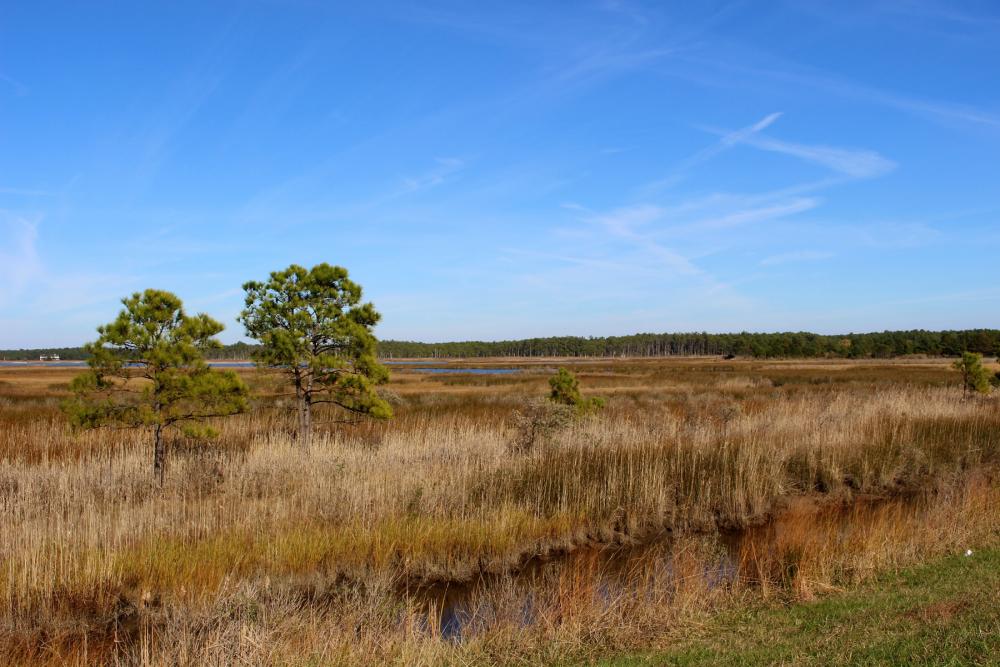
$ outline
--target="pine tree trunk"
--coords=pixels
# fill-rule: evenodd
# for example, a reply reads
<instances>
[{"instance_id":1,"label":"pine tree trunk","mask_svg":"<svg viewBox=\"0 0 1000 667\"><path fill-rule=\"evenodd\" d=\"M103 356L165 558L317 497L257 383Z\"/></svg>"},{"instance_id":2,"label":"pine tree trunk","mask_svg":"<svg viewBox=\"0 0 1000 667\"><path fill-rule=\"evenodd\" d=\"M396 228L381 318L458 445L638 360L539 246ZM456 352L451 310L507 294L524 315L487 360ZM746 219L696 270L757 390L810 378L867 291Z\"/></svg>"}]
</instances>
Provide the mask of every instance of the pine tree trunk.
<instances>
[{"instance_id":1,"label":"pine tree trunk","mask_svg":"<svg viewBox=\"0 0 1000 667\"><path fill-rule=\"evenodd\" d=\"M154 465L153 467L154 477L158 479L161 487L163 486L165 475L165 445L162 432L162 425L157 424L154 435Z\"/></svg>"},{"instance_id":2,"label":"pine tree trunk","mask_svg":"<svg viewBox=\"0 0 1000 667\"><path fill-rule=\"evenodd\" d=\"M301 373L297 373L295 379L295 386L298 417L298 438L299 444L303 451L309 451L311 444L312 427L311 412L311 382Z\"/></svg>"},{"instance_id":3,"label":"pine tree trunk","mask_svg":"<svg viewBox=\"0 0 1000 667\"><path fill-rule=\"evenodd\" d=\"M312 432L312 409L311 400L307 399L305 402L303 429L303 445L305 450L307 451L311 448Z\"/></svg>"},{"instance_id":4,"label":"pine tree trunk","mask_svg":"<svg viewBox=\"0 0 1000 667\"><path fill-rule=\"evenodd\" d=\"M299 441L300 445L304 451L308 451L311 447L312 427L311 402L307 394L302 394L299 399L298 404L299 430Z\"/></svg>"}]
</instances>

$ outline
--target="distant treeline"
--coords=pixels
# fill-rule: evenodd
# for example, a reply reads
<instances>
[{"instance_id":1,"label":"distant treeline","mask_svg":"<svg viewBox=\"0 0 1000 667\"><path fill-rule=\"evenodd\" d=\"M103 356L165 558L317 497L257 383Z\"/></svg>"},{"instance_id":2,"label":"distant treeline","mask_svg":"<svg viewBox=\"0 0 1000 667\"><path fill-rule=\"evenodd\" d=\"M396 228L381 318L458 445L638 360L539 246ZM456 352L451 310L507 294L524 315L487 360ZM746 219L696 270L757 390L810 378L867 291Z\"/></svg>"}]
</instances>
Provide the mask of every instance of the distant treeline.
<instances>
[{"instance_id":1,"label":"distant treeline","mask_svg":"<svg viewBox=\"0 0 1000 667\"><path fill-rule=\"evenodd\" d=\"M1000 351L1000 330L989 329L954 331L931 331L919 330L837 335L822 335L805 332L720 334L690 333L641 334L605 337L555 337L493 342L422 343L386 340L379 343L379 352L384 357L510 357L571 356L590 357L627 356L651 357L689 355L731 355L764 358L799 357L886 358L908 355L957 356L966 350L993 356Z\"/></svg>"},{"instance_id":2,"label":"distant treeline","mask_svg":"<svg viewBox=\"0 0 1000 667\"><path fill-rule=\"evenodd\" d=\"M957 356L966 351L992 355L1000 354L1000 329L974 329L953 331L932 331L918 330L836 335L822 335L805 332L719 334L689 333L641 334L606 337L554 337L492 342L477 341L438 343L427 343L387 340L379 342L379 355L384 358L427 357L528 357L551 356L586 357L633 356L646 357L702 355L730 355L763 358L803 358L826 357L853 358L889 358L908 355ZM37 360L40 355L58 354L62 359L73 360L87 358L82 348L50 348L0 351L0 357L9 360ZM255 346L240 342L210 353L211 358L237 360L248 359Z\"/></svg>"},{"instance_id":3,"label":"distant treeline","mask_svg":"<svg viewBox=\"0 0 1000 667\"><path fill-rule=\"evenodd\" d=\"M89 356L82 347L69 347L67 348L49 348L6 350L0 350L0 360L16 361L27 360L38 360L40 356L50 357L57 354L61 360L86 360ZM250 353L259 346L240 342L231 345L227 345L220 349L211 351L207 356L212 359L227 360L246 360L250 358Z\"/></svg>"}]
</instances>

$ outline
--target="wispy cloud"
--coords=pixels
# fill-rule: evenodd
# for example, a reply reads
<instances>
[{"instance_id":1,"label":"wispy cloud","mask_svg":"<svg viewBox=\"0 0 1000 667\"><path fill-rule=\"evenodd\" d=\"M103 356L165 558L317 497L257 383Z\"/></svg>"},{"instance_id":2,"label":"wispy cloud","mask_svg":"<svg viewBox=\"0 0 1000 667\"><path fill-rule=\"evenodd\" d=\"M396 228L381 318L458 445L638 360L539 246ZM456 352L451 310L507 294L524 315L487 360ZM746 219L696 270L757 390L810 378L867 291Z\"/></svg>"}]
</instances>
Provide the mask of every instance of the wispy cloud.
<instances>
[{"instance_id":1,"label":"wispy cloud","mask_svg":"<svg viewBox=\"0 0 1000 667\"><path fill-rule=\"evenodd\" d=\"M608 232L614 236L628 241L651 255L666 268L680 275L700 275L705 273L693 264L689 259L677 251L658 242L649 234L641 232L639 228L661 218L663 211L660 207L649 205L640 205L613 210L607 213L591 217L587 221L601 226Z\"/></svg>"},{"instance_id":2,"label":"wispy cloud","mask_svg":"<svg viewBox=\"0 0 1000 667\"><path fill-rule=\"evenodd\" d=\"M109 314L96 315L88 311L96 304L112 308L116 300L129 289L135 289L135 277L123 274L120 269L113 274L95 273L85 268L61 267L54 269L46 264L40 243L40 232L44 218L41 214L29 217L0 210L0 305L3 311L0 321L0 348L16 345L42 345L66 343L64 326L82 315L86 323L97 322ZM45 331L37 330L27 338L32 327L30 321L35 318L46 318L61 324Z\"/></svg>"},{"instance_id":3,"label":"wispy cloud","mask_svg":"<svg viewBox=\"0 0 1000 667\"><path fill-rule=\"evenodd\" d=\"M40 276L42 267L37 251L38 221L34 221L18 216L5 216L0 213L0 227L3 231L0 241L0 303L8 303L21 293L30 282Z\"/></svg>"},{"instance_id":4,"label":"wispy cloud","mask_svg":"<svg viewBox=\"0 0 1000 667\"><path fill-rule=\"evenodd\" d=\"M7 195L29 197L49 197L56 196L56 193L40 189L5 187L0 187L0 195Z\"/></svg>"},{"instance_id":5,"label":"wispy cloud","mask_svg":"<svg viewBox=\"0 0 1000 667\"><path fill-rule=\"evenodd\" d=\"M916 19L926 26L940 27L942 23L956 24L960 31L952 34L973 35L993 36L993 32L1000 24L1000 20L981 12L977 14L966 12L954 2L944 3L931 0L898 0L890 3L877 3L876 10L886 14L888 20L897 20L900 16Z\"/></svg>"},{"instance_id":6,"label":"wispy cloud","mask_svg":"<svg viewBox=\"0 0 1000 667\"><path fill-rule=\"evenodd\" d=\"M598 257L578 256L561 253L540 252L518 248L507 248L503 250L508 256L558 262L606 272L644 274L650 277L660 275L656 272L645 266L618 260L614 260Z\"/></svg>"},{"instance_id":7,"label":"wispy cloud","mask_svg":"<svg viewBox=\"0 0 1000 667\"><path fill-rule=\"evenodd\" d=\"M995 130L1000 128L1000 116L971 106L934 100L927 100L894 93L863 86L855 85L845 87L845 92L868 99L870 101L881 104L914 114L951 122L959 122L987 127Z\"/></svg>"},{"instance_id":8,"label":"wispy cloud","mask_svg":"<svg viewBox=\"0 0 1000 667\"><path fill-rule=\"evenodd\" d=\"M782 112L773 112L752 124L738 130L731 131L702 127L706 131L720 136L718 141L683 160L665 177L644 186L639 191L646 196L650 196L681 181L690 170L737 146L743 145L766 151L790 156L825 167L849 179L860 179L873 178L890 172L896 167L896 163L875 151L864 149L802 144L784 141L761 134L783 116ZM825 181L818 184L819 189L836 183L838 181ZM812 207L803 200L798 203L802 210Z\"/></svg>"},{"instance_id":9,"label":"wispy cloud","mask_svg":"<svg viewBox=\"0 0 1000 667\"><path fill-rule=\"evenodd\" d=\"M12 77L3 73L0 73L0 82L7 84L8 87L13 90L14 94L19 97L27 95L29 91L28 87L23 83Z\"/></svg>"},{"instance_id":10,"label":"wispy cloud","mask_svg":"<svg viewBox=\"0 0 1000 667\"><path fill-rule=\"evenodd\" d=\"M675 53L674 48L657 48L633 50L612 45L586 54L567 65L561 66L550 75L544 83L548 87L554 83L566 86L587 84L603 78L635 69Z\"/></svg>"},{"instance_id":11,"label":"wispy cloud","mask_svg":"<svg viewBox=\"0 0 1000 667\"><path fill-rule=\"evenodd\" d=\"M702 128L708 131L721 136L718 143L694 156L700 162L708 159L727 149L740 144L746 145L762 150L787 155L826 167L851 178L864 179L883 175L895 169L896 163L886 158L875 151L866 149L836 147L824 145L810 145L784 141L761 134L762 131L774 123L782 114L773 113L753 125L738 131L731 132L710 128Z\"/></svg>"},{"instance_id":12,"label":"wispy cloud","mask_svg":"<svg viewBox=\"0 0 1000 667\"><path fill-rule=\"evenodd\" d=\"M874 151L861 149L850 149L819 145L807 145L788 142L762 136L748 136L741 139L743 143L762 150L788 155L821 165L850 177L859 179L876 177L888 173L896 167L895 163Z\"/></svg>"},{"instance_id":13,"label":"wispy cloud","mask_svg":"<svg viewBox=\"0 0 1000 667\"><path fill-rule=\"evenodd\" d=\"M601 9L614 14L623 16L640 25L645 25L649 23L650 19L642 10L642 8L634 3L623 0L604 0L600 4Z\"/></svg>"},{"instance_id":14,"label":"wispy cloud","mask_svg":"<svg viewBox=\"0 0 1000 667\"><path fill-rule=\"evenodd\" d=\"M782 112L774 112L749 126L732 132L724 133L716 143L699 151L677 164L666 177L647 185L644 189L648 192L663 189L675 185L684 178L688 171L726 151L765 129L771 125L781 117Z\"/></svg>"},{"instance_id":15,"label":"wispy cloud","mask_svg":"<svg viewBox=\"0 0 1000 667\"><path fill-rule=\"evenodd\" d=\"M789 84L799 88L809 88L836 96L894 109L910 114L949 124L968 124L993 129L1000 129L1000 115L966 104L945 100L929 99L885 89L849 79L832 75L816 69L806 69L791 63L779 63L778 67L754 65L754 58L750 58L745 62L681 55L688 64L703 68L713 68L720 72L739 75L741 84L748 77Z\"/></svg>"},{"instance_id":16,"label":"wispy cloud","mask_svg":"<svg viewBox=\"0 0 1000 667\"><path fill-rule=\"evenodd\" d=\"M760 266L771 266L789 263L817 261L828 259L834 257L834 253L823 251L799 250L769 256L760 261Z\"/></svg>"},{"instance_id":17,"label":"wispy cloud","mask_svg":"<svg viewBox=\"0 0 1000 667\"><path fill-rule=\"evenodd\" d=\"M660 218L663 214L664 208L650 204L642 204L633 206L619 208L603 214L592 216L588 221L600 224L613 234L628 236L633 234L636 226L644 225Z\"/></svg>"},{"instance_id":18,"label":"wispy cloud","mask_svg":"<svg viewBox=\"0 0 1000 667\"><path fill-rule=\"evenodd\" d=\"M941 241L944 237L941 231L926 222L906 222L875 220L862 225L846 225L845 229L849 234L853 232L860 243L875 248L912 248L924 246Z\"/></svg>"},{"instance_id":19,"label":"wispy cloud","mask_svg":"<svg viewBox=\"0 0 1000 667\"><path fill-rule=\"evenodd\" d=\"M593 230L591 238L568 229L559 237L573 246L554 253L552 258L573 267L574 276L587 270L614 271L621 279L643 284L652 274L672 279L674 289L684 284L691 293L722 299L744 308L752 302L736 290L737 285L756 279L754 266L765 267L787 263L817 261L834 256L831 251L803 250L773 254L747 267L742 276L734 265L720 272L707 258L732 248L750 235L762 233L738 230L787 220L821 206L819 192L853 180L872 178L890 172L896 164L872 150L792 143L762 135L783 116L776 111L736 131L715 131L720 139L679 163L667 178L639 190L644 201L597 212L575 202L563 203L560 208L578 214L580 220ZM698 193L666 204L655 190L682 178L688 170L740 145L785 155L823 167L833 172L831 176L781 188L744 194ZM621 258L627 256L631 270L620 269Z\"/></svg>"},{"instance_id":20,"label":"wispy cloud","mask_svg":"<svg viewBox=\"0 0 1000 667\"><path fill-rule=\"evenodd\" d=\"M694 226L701 228L724 228L787 217L799 213L815 208L819 204L819 199L803 197L769 206L744 208L718 217L707 218L697 221Z\"/></svg>"},{"instance_id":21,"label":"wispy cloud","mask_svg":"<svg viewBox=\"0 0 1000 667\"><path fill-rule=\"evenodd\" d=\"M452 176L465 167L465 160L453 157L436 158L434 167L418 175L403 178L401 194L410 194L438 186L444 183Z\"/></svg>"}]
</instances>

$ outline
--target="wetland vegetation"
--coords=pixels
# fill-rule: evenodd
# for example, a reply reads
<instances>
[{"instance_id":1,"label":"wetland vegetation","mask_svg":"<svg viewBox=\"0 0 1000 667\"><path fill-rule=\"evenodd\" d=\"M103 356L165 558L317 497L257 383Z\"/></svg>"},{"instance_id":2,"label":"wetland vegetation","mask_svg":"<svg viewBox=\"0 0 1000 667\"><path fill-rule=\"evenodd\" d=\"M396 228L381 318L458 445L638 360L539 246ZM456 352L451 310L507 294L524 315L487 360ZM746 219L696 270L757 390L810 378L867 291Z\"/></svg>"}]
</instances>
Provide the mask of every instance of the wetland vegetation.
<instances>
[{"instance_id":1,"label":"wetland vegetation","mask_svg":"<svg viewBox=\"0 0 1000 667\"><path fill-rule=\"evenodd\" d=\"M996 547L1000 534L1000 488L995 477L1000 444L1000 411L994 397L965 396L950 361L765 361L682 358L668 359L494 361L481 363L521 369L506 375L430 375L399 364L379 394L392 408L394 419L345 425L317 424L308 452L296 440L297 419L271 378L257 369L236 369L255 397L246 413L209 422L220 436L214 441L174 434L162 487L149 473L149 439L131 430L72 433L58 407L76 370L61 368L0 368L0 596L0 653L9 664L567 664L670 649L686 631L722 614L772 601L812 600L938 556ZM530 410L530 398L545 400L555 367L572 370L586 396L600 396L606 405L543 424L530 447L515 447L527 422L551 417Z\"/></svg>"}]
</instances>

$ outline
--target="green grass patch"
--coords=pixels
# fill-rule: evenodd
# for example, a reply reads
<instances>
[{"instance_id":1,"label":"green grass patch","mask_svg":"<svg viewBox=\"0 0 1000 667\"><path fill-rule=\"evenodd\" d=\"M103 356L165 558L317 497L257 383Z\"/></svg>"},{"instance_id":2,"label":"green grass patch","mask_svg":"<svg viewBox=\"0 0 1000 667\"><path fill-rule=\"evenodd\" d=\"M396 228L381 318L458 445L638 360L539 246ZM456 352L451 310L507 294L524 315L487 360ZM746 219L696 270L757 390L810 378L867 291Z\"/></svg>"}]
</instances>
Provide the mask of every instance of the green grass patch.
<instances>
[{"instance_id":1,"label":"green grass patch","mask_svg":"<svg viewBox=\"0 0 1000 667\"><path fill-rule=\"evenodd\" d=\"M951 556L929 564L884 577L864 587L817 601L778 607L768 606L721 614L665 652L617 658L600 663L605 667L638 667L642 665L863 665L1000 665L1000 550L978 551L970 557Z\"/></svg>"}]
</instances>

